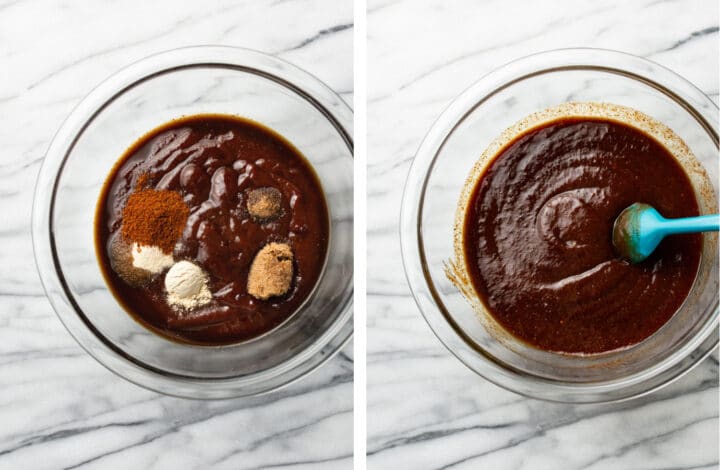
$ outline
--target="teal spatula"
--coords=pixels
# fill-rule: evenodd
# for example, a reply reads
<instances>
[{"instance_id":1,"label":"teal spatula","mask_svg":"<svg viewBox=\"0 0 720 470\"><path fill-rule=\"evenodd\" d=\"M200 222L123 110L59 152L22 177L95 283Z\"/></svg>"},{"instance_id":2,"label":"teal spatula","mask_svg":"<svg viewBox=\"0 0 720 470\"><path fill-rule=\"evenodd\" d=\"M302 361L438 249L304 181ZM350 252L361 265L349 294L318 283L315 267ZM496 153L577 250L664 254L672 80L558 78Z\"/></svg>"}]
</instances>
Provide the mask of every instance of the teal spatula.
<instances>
[{"instance_id":1,"label":"teal spatula","mask_svg":"<svg viewBox=\"0 0 720 470\"><path fill-rule=\"evenodd\" d=\"M665 236L677 234L720 230L720 214L708 215L695 217L672 219L667 219L660 215L656 209L646 204L640 203L634 203L622 211L615 221L612 236L613 245L620 256L634 263L638 263L646 259L656 248Z\"/></svg>"}]
</instances>

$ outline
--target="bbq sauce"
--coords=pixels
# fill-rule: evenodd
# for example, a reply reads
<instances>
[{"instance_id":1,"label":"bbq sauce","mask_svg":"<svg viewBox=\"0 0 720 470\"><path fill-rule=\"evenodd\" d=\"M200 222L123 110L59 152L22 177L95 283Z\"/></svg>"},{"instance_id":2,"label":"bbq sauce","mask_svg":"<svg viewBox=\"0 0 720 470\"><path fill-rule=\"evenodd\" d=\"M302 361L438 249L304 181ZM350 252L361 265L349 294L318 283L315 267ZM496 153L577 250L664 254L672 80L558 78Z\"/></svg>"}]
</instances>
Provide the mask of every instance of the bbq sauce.
<instances>
[{"instance_id":1,"label":"bbq sauce","mask_svg":"<svg viewBox=\"0 0 720 470\"><path fill-rule=\"evenodd\" d=\"M324 268L329 236L329 223L327 205L320 183L312 167L296 148L275 132L255 122L230 115L195 115L172 121L148 133L129 148L111 171L102 190L97 208L95 229L96 248L100 265L109 287L120 304L138 321L158 334L178 341L206 345L230 344L254 338L271 330L291 316L311 294ZM163 281L165 272L158 274L139 284L128 283L113 269L112 248L120 234L125 204L132 193L144 189L167 190L179 192L189 209L189 218L172 254L175 261L188 260L200 266L207 274L212 302L189 312L168 305ZM254 258L262 247L273 242L288 244L293 251L293 278L288 293L261 301L248 294L248 274ZM260 220L248 212L248 198L251 191L268 187L279 193L280 210L276 217Z\"/></svg>"},{"instance_id":2,"label":"bbq sauce","mask_svg":"<svg viewBox=\"0 0 720 470\"><path fill-rule=\"evenodd\" d=\"M663 146L640 130L618 122L596 118L562 118L521 134L505 146L490 163L473 188L464 217L463 246L470 281L489 313L511 334L537 348L566 353L598 353L634 345L650 336L669 320L688 295L698 270L701 254L701 236L697 234L666 237L650 258L636 266L620 259L613 250L611 235L614 220L623 209L634 202L649 203L667 218L699 216L698 204L689 179L678 162Z\"/></svg>"}]
</instances>

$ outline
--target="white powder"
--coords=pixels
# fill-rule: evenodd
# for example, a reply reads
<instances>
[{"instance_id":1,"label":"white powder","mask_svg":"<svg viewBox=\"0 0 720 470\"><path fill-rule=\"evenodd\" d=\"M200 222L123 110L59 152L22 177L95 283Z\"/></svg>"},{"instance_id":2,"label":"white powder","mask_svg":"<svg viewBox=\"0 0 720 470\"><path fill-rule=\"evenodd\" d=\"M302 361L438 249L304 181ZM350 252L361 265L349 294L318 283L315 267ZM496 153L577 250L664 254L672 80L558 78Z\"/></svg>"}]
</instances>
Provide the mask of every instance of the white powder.
<instances>
[{"instance_id":1,"label":"white powder","mask_svg":"<svg viewBox=\"0 0 720 470\"><path fill-rule=\"evenodd\" d=\"M174 261L173 256L165 253L156 246L146 246L133 243L131 251L134 267L146 270L154 274L158 273L173 265Z\"/></svg>"},{"instance_id":2,"label":"white powder","mask_svg":"<svg viewBox=\"0 0 720 470\"><path fill-rule=\"evenodd\" d=\"M209 303L212 299L212 295L207 285L207 275L200 267L188 261L180 261L172 266L165 276L165 286L168 296L167 300L169 304L189 309L195 308Z\"/></svg>"}]
</instances>

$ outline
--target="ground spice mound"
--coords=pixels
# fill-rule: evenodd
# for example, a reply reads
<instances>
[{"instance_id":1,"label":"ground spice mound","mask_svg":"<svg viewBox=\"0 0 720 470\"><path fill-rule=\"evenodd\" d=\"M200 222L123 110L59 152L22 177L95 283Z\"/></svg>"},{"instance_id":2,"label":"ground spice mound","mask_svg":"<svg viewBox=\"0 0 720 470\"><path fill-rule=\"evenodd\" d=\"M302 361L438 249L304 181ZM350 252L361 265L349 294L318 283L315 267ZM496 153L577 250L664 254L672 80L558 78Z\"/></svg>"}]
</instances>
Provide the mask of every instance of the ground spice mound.
<instances>
[{"instance_id":1,"label":"ground spice mound","mask_svg":"<svg viewBox=\"0 0 720 470\"><path fill-rule=\"evenodd\" d=\"M293 253L291 247L285 243L276 243L272 242L264 246L258 253L253 261L249 272L247 290L250 295L261 300L266 300L272 297L281 296L287 293L290 288L293 276Z\"/></svg>"},{"instance_id":2,"label":"ground spice mound","mask_svg":"<svg viewBox=\"0 0 720 470\"><path fill-rule=\"evenodd\" d=\"M278 218L282 212L282 194L278 189L271 187L264 187L251 190L248 195L247 206L250 215L257 221L269 221Z\"/></svg>"},{"instance_id":3,"label":"ground spice mound","mask_svg":"<svg viewBox=\"0 0 720 470\"><path fill-rule=\"evenodd\" d=\"M109 259L113 270L128 284L135 287L144 285L151 279L152 273L143 269L138 268L133 265L133 260L131 244L126 241L122 236L112 236L109 246L110 254Z\"/></svg>"},{"instance_id":4,"label":"ground spice mound","mask_svg":"<svg viewBox=\"0 0 720 470\"><path fill-rule=\"evenodd\" d=\"M145 189L132 193L129 197L123 210L122 235L128 241L147 246L155 245L168 254L172 253L177 240L181 237L189 214L189 209L179 193L173 191Z\"/></svg>"}]
</instances>

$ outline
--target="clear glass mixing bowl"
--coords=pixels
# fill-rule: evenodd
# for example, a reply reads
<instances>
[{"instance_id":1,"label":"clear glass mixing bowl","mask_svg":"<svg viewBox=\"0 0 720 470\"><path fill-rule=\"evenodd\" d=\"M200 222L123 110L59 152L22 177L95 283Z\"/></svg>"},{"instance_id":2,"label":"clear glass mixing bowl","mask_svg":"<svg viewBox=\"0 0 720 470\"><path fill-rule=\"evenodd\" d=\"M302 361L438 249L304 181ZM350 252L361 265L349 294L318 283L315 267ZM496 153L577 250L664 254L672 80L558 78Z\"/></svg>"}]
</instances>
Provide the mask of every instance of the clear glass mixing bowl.
<instances>
[{"instance_id":1,"label":"clear glass mixing bowl","mask_svg":"<svg viewBox=\"0 0 720 470\"><path fill-rule=\"evenodd\" d=\"M463 186L472 167L489 144L507 128L531 114L567 102L607 102L636 109L665 124L681 137L706 170L711 191L697 194L702 213L717 212L718 178L718 109L710 99L686 80L669 70L647 60L618 52L589 49L567 49L536 54L508 64L484 77L457 98L436 121L420 146L409 173L402 204L401 223L401 242L406 275L416 301L430 327L449 350L471 369L499 386L530 397L563 402L599 402L620 400L647 393L675 379L695 366L714 349L718 342L718 263L716 234L704 234L703 255L699 274L687 300L666 325L645 341L627 349L589 356L557 354L532 348L492 325L488 315L480 316L445 274L445 265L454 258L453 233L455 212Z\"/></svg>"},{"instance_id":2,"label":"clear glass mixing bowl","mask_svg":"<svg viewBox=\"0 0 720 470\"><path fill-rule=\"evenodd\" d=\"M170 395L207 399L253 395L273 390L309 373L336 353L352 336L353 254L353 165L352 112L342 99L315 77L282 60L253 51L226 47L192 47L153 55L118 72L92 91L67 118L51 143L37 181L32 220L32 231L37 267L47 295L63 324L86 351L110 370L139 385ZM95 208L103 183L117 160L132 143L153 128L180 116L205 113L236 114L259 122L275 130L295 145L312 164L325 191L331 222L327 264L313 294L295 315L271 332L253 340L235 345L207 347L175 343L148 331L124 311L107 288L96 259L93 234Z\"/></svg>"}]
</instances>

